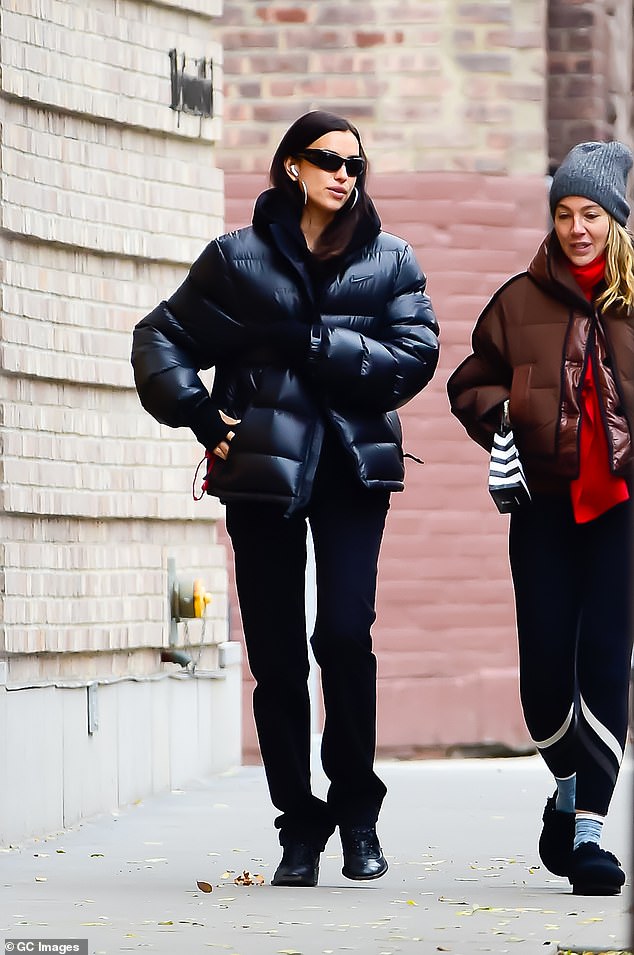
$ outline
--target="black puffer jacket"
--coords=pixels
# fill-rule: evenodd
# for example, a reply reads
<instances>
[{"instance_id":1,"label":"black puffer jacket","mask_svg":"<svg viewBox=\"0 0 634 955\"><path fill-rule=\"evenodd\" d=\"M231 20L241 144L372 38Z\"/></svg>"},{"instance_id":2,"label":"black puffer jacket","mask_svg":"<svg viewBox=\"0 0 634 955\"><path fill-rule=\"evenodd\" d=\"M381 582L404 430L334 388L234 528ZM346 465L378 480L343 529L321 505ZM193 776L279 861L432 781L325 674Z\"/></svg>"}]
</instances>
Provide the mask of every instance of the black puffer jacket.
<instances>
[{"instance_id":1,"label":"black puffer jacket","mask_svg":"<svg viewBox=\"0 0 634 955\"><path fill-rule=\"evenodd\" d=\"M376 212L359 226L347 252L331 264L316 263L307 251L297 219L274 189L266 191L257 201L252 226L220 237L210 243L192 267L184 283L167 302L161 302L134 330L132 357L137 388L143 407L160 422L173 427L190 426L204 445L213 449L228 429L219 425L218 408L239 421L227 461L215 459L208 490L223 500L266 500L284 503L289 514L308 501L325 427L329 422L347 450L363 486L403 490L403 459L400 424L395 410L417 394L432 378L438 359L437 323L425 289L426 281L407 243L382 231ZM198 376L199 369L215 368L211 396Z\"/></svg>"}]
</instances>

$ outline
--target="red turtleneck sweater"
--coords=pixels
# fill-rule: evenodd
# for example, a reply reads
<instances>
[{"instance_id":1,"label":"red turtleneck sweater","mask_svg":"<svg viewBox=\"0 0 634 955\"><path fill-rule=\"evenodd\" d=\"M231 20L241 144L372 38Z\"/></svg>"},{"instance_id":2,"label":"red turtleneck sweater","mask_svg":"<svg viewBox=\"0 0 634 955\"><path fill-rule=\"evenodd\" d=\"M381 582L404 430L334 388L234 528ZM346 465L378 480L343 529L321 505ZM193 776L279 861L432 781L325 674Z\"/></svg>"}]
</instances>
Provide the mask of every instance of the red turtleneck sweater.
<instances>
[{"instance_id":1,"label":"red turtleneck sweater","mask_svg":"<svg viewBox=\"0 0 634 955\"><path fill-rule=\"evenodd\" d=\"M578 477L571 482L571 497L575 522L585 523L598 517L617 504L628 499L629 493L625 480L611 473L609 463L609 453L606 432L603 423L600 401L595 384L592 358L588 362L581 397L580 468ZM605 266L605 256L601 255L587 265L582 266L568 265L572 274L588 301L592 301L594 289L604 276Z\"/></svg>"}]
</instances>

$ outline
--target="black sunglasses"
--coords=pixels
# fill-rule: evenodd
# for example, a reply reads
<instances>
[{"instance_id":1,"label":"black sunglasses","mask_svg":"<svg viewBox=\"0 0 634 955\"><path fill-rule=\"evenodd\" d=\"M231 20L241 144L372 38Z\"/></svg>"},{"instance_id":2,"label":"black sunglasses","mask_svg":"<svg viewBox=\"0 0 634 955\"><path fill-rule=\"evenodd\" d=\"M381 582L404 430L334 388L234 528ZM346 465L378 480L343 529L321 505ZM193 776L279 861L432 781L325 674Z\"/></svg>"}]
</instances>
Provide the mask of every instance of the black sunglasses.
<instances>
[{"instance_id":1,"label":"black sunglasses","mask_svg":"<svg viewBox=\"0 0 634 955\"><path fill-rule=\"evenodd\" d=\"M332 173L337 172L344 164L347 175L351 177L357 177L363 174L366 165L364 157L356 156L344 158L337 153L326 149L317 148L313 149L309 148L296 154L299 158L303 158L312 164L321 169Z\"/></svg>"}]
</instances>

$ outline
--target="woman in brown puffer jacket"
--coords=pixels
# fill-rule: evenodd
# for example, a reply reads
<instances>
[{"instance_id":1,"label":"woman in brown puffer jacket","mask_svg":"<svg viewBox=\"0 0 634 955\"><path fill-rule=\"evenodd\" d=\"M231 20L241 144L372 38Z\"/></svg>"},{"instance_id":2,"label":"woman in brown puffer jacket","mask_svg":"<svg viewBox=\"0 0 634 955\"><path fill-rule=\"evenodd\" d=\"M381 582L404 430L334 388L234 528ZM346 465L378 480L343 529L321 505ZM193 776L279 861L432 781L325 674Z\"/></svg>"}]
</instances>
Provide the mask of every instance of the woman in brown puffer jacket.
<instances>
[{"instance_id":1,"label":"woman in brown puffer jacket","mask_svg":"<svg viewBox=\"0 0 634 955\"><path fill-rule=\"evenodd\" d=\"M554 228L541 245L527 271L509 280L493 297L476 323L472 340L473 351L448 379L451 409L473 439L489 451L507 398L512 426L532 498L511 515L509 543L519 642L520 693L527 728L558 785L545 807L538 851L546 868L570 879L575 894L618 895L626 877L616 857L600 847L601 830L615 786L627 735L632 629L630 605L632 522L632 438L634 422L634 246L625 227L629 216L625 187L633 156L624 144L591 142L575 145L555 174L549 195Z\"/></svg>"}]
</instances>

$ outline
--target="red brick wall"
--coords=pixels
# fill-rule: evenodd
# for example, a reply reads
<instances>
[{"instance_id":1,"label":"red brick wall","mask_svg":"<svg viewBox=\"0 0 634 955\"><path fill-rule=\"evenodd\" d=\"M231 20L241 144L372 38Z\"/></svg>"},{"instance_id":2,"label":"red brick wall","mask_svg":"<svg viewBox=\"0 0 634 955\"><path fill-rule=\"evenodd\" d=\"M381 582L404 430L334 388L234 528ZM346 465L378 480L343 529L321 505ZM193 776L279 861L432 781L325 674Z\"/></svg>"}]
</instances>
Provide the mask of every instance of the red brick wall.
<instances>
[{"instance_id":1,"label":"red brick wall","mask_svg":"<svg viewBox=\"0 0 634 955\"><path fill-rule=\"evenodd\" d=\"M442 327L441 365L432 385L403 412L407 447L426 461L422 467L409 461L406 493L394 495L380 568L376 640L380 687L379 746L383 752L409 753L491 743L522 747L527 741L518 706L513 610L506 558L506 520L497 514L485 491L486 456L471 444L449 413L444 387L448 374L467 353L471 327L490 293L512 273L525 267L545 227L544 175L546 171L546 0L465 0L459 3L404 0L225 0L217 34L224 47L224 121L219 163L226 171L226 228L250 221L253 200L266 185L266 173L272 154L289 123L308 109L321 108L344 114L359 125L371 163L370 185L386 228L411 240L429 277L429 287ZM245 750L250 757L256 752L248 692L245 696Z\"/></svg>"},{"instance_id":2,"label":"red brick wall","mask_svg":"<svg viewBox=\"0 0 634 955\"><path fill-rule=\"evenodd\" d=\"M545 0L495 0L446 3L439 0L277 0L225 0L217 34L224 47L224 131L219 160L227 170L245 172L264 171L285 128L300 114L317 107L343 114L358 124L376 171L454 170L504 174L541 172L544 164Z\"/></svg>"},{"instance_id":3,"label":"red brick wall","mask_svg":"<svg viewBox=\"0 0 634 955\"><path fill-rule=\"evenodd\" d=\"M616 3L598 3L594 0L549 0L547 30L548 52L548 87L547 116L550 163L555 168L573 145L581 141L621 139L631 144L633 139L631 103L632 89L632 46L634 7L632 0L620 0Z\"/></svg>"},{"instance_id":4,"label":"red brick wall","mask_svg":"<svg viewBox=\"0 0 634 955\"><path fill-rule=\"evenodd\" d=\"M310 108L332 109L358 122L372 165L371 184L385 227L409 239L419 253L442 328L441 364L432 385L403 412L407 448L425 458L424 467L409 462L406 493L394 496L382 555L375 640L379 658L380 703L379 746L383 752L407 753L490 743L522 748L528 742L518 706L513 606L506 557L507 519L497 514L485 491L486 455L470 443L448 411L444 384L449 373L467 353L471 327L488 297L509 275L524 268L546 227L545 174L577 140L616 137L632 143L632 0L496 0L443 3L433 0L319 0L226 0L217 31L224 47L224 133L218 160L226 171L227 228L248 223L254 198L266 185L266 169L279 139L292 120ZM245 694L245 748L248 756L257 752L250 713L250 693Z\"/></svg>"},{"instance_id":5,"label":"red brick wall","mask_svg":"<svg viewBox=\"0 0 634 955\"><path fill-rule=\"evenodd\" d=\"M529 745L518 703L514 617L506 551L507 518L498 515L486 491L486 454L472 444L449 412L445 388L447 376L468 352L470 334L477 315L497 285L526 266L544 232L546 219L545 186L541 177L503 178L473 174L419 173L372 175L369 185L385 227L411 241L427 274L430 292L441 324L441 364L431 385L402 411L406 448L424 459L424 466L408 461L406 492L394 495L381 559L375 644L379 661L379 748L382 753L406 755L490 744L521 749ZM235 228L250 221L254 198L267 184L263 175L226 175L226 228ZM251 760L257 753L250 708L250 678L245 670L245 755ZM240 627L234 600L234 636Z\"/></svg>"}]
</instances>

